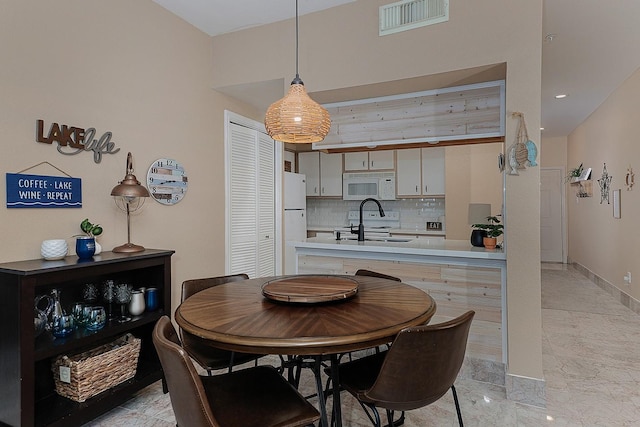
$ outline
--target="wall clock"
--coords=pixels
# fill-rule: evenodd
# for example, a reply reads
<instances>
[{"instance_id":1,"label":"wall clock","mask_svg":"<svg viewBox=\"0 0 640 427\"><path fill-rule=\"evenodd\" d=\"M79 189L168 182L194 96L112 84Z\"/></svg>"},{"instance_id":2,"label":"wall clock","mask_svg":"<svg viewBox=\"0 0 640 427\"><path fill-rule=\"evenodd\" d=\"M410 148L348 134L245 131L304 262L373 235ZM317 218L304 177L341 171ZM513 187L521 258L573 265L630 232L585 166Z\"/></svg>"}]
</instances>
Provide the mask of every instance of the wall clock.
<instances>
[{"instance_id":1,"label":"wall clock","mask_svg":"<svg viewBox=\"0 0 640 427\"><path fill-rule=\"evenodd\" d=\"M165 205L172 205L177 203L182 200L188 189L188 179L187 174L183 166L175 160L166 158L160 158L152 163L147 174L147 187L152 197L158 202Z\"/></svg>"}]
</instances>

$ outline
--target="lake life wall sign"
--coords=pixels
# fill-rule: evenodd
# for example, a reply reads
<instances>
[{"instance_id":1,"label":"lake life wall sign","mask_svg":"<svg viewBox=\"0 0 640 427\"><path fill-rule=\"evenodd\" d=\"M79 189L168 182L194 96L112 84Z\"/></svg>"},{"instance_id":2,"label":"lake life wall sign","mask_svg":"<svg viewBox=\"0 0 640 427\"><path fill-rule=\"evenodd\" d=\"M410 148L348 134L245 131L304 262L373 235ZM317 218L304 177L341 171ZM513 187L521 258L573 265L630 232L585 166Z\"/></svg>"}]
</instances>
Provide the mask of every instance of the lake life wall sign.
<instances>
[{"instance_id":1,"label":"lake life wall sign","mask_svg":"<svg viewBox=\"0 0 640 427\"><path fill-rule=\"evenodd\" d=\"M24 174L22 173L6 173L6 180L7 197L6 208L82 208L82 187L80 178Z\"/></svg>"},{"instance_id":2,"label":"lake life wall sign","mask_svg":"<svg viewBox=\"0 0 640 427\"><path fill-rule=\"evenodd\" d=\"M56 123L52 123L46 136L44 132L44 120L37 120L36 138L36 142L50 144L57 143L57 151L62 154L67 155L75 155L85 151L92 151L94 155L94 162L99 164L104 154L116 154L121 148L115 148L115 142L111 142L112 132L106 132L98 139L94 139L96 132L96 128L90 128L86 129L73 126L63 125Z\"/></svg>"}]
</instances>

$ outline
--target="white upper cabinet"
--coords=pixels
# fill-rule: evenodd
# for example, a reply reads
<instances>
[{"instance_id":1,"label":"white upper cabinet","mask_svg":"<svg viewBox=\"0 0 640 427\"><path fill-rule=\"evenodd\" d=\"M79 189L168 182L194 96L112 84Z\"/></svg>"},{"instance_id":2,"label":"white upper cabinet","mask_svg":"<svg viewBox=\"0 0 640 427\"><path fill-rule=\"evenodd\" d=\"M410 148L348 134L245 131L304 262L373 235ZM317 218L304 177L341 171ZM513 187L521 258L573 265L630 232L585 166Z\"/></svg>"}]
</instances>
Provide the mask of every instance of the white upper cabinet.
<instances>
[{"instance_id":1,"label":"white upper cabinet","mask_svg":"<svg viewBox=\"0 0 640 427\"><path fill-rule=\"evenodd\" d=\"M440 196L445 194L445 151L444 147L434 147L432 148L421 148L398 150L396 151L397 161L397 171L396 175L397 189L397 196Z\"/></svg>"},{"instance_id":2,"label":"white upper cabinet","mask_svg":"<svg viewBox=\"0 0 640 427\"><path fill-rule=\"evenodd\" d=\"M445 147L434 147L432 148L421 148L422 174L422 195L430 196L431 195L445 195Z\"/></svg>"},{"instance_id":3,"label":"white upper cabinet","mask_svg":"<svg viewBox=\"0 0 640 427\"><path fill-rule=\"evenodd\" d=\"M313 152L298 153L298 162L299 166L298 171L306 175L306 192L307 196L342 196L342 154L329 154L313 151Z\"/></svg>"},{"instance_id":4,"label":"white upper cabinet","mask_svg":"<svg viewBox=\"0 0 640 427\"><path fill-rule=\"evenodd\" d=\"M320 160L318 151L314 151L310 152L298 153L298 172L306 175L306 196L320 196Z\"/></svg>"},{"instance_id":5,"label":"white upper cabinet","mask_svg":"<svg viewBox=\"0 0 640 427\"><path fill-rule=\"evenodd\" d=\"M342 154L332 154L320 153L320 183L321 187L320 194L322 196L342 196L342 175L343 169Z\"/></svg>"},{"instance_id":6,"label":"white upper cabinet","mask_svg":"<svg viewBox=\"0 0 640 427\"><path fill-rule=\"evenodd\" d=\"M421 189L422 185L421 178L421 148L409 149L397 150L396 154L397 158L397 171L396 175L397 191L397 196L417 196L421 195Z\"/></svg>"},{"instance_id":7,"label":"white upper cabinet","mask_svg":"<svg viewBox=\"0 0 640 427\"><path fill-rule=\"evenodd\" d=\"M358 152L344 153L345 167L345 171L356 171L379 170L391 170L395 168L394 159L394 150L387 150L385 151Z\"/></svg>"}]
</instances>

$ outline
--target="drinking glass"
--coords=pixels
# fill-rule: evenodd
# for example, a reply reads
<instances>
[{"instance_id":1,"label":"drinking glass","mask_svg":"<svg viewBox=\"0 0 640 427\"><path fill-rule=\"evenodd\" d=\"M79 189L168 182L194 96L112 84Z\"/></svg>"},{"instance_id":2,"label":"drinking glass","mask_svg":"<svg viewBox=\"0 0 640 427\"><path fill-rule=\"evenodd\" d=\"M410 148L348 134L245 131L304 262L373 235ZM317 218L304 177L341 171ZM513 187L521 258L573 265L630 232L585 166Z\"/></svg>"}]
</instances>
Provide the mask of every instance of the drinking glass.
<instances>
[{"instance_id":1,"label":"drinking glass","mask_svg":"<svg viewBox=\"0 0 640 427\"><path fill-rule=\"evenodd\" d=\"M96 285L92 283L88 283L84 285L83 292L83 299L87 302L91 303L95 303L97 301L98 297L98 289Z\"/></svg>"},{"instance_id":2,"label":"drinking glass","mask_svg":"<svg viewBox=\"0 0 640 427\"><path fill-rule=\"evenodd\" d=\"M119 322L123 322L130 321L131 317L127 315L127 307L131 299L132 287L125 283L121 283L116 286L115 293L115 299L118 304L120 304L120 316L118 319Z\"/></svg>"},{"instance_id":3,"label":"drinking glass","mask_svg":"<svg viewBox=\"0 0 640 427\"><path fill-rule=\"evenodd\" d=\"M115 318L113 311L113 304L115 300L116 292L116 285L114 280L106 280L103 284L103 300L107 303L107 307L108 320L111 320Z\"/></svg>"},{"instance_id":4,"label":"drinking glass","mask_svg":"<svg viewBox=\"0 0 640 427\"><path fill-rule=\"evenodd\" d=\"M92 306L90 309L90 313L88 318L86 321L86 329L93 331L101 329L105 326L106 320L106 313L104 307L100 306Z\"/></svg>"},{"instance_id":5,"label":"drinking glass","mask_svg":"<svg viewBox=\"0 0 640 427\"><path fill-rule=\"evenodd\" d=\"M72 310L72 314L73 314L75 319L76 325L80 326L84 326L86 320L85 313L85 308L87 304L83 302L76 302L73 306Z\"/></svg>"},{"instance_id":6,"label":"drinking glass","mask_svg":"<svg viewBox=\"0 0 640 427\"><path fill-rule=\"evenodd\" d=\"M147 288L145 294L145 299L146 307L147 311L153 311L157 309L158 307L158 292L157 288L151 287L152 288Z\"/></svg>"},{"instance_id":7,"label":"drinking glass","mask_svg":"<svg viewBox=\"0 0 640 427\"><path fill-rule=\"evenodd\" d=\"M64 314L55 318L54 319L52 331L55 337L65 337L71 334L75 329L75 325L74 316L71 314Z\"/></svg>"}]
</instances>

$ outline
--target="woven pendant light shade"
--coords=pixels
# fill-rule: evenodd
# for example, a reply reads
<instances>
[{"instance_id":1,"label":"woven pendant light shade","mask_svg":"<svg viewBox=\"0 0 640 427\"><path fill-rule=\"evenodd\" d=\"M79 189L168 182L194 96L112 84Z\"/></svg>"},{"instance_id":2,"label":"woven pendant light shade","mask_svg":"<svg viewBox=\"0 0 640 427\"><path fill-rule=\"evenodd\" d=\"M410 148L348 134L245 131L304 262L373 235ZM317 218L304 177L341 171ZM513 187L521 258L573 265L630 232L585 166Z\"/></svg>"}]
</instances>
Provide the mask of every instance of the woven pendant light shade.
<instances>
[{"instance_id":1,"label":"woven pendant light shade","mask_svg":"<svg viewBox=\"0 0 640 427\"><path fill-rule=\"evenodd\" d=\"M331 123L330 116L326 109L311 99L308 95L301 81L297 84L295 80L291 85L289 91L285 97L275 102L268 108L265 118L265 126L268 134L275 140L290 143L309 143L322 141L329 131Z\"/></svg>"}]
</instances>

